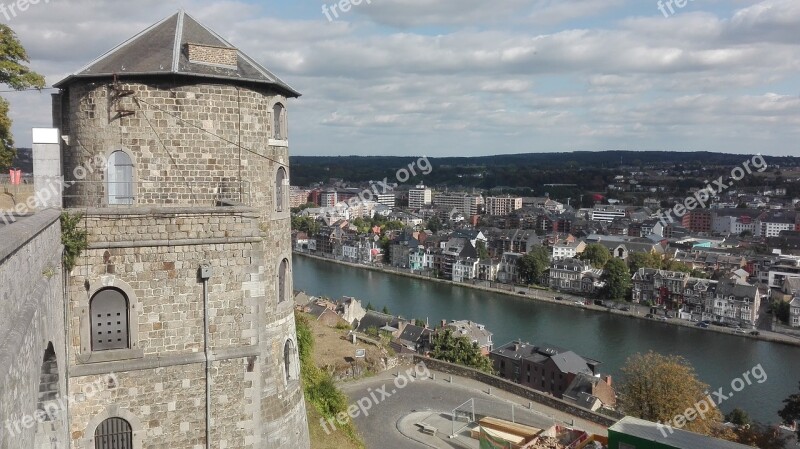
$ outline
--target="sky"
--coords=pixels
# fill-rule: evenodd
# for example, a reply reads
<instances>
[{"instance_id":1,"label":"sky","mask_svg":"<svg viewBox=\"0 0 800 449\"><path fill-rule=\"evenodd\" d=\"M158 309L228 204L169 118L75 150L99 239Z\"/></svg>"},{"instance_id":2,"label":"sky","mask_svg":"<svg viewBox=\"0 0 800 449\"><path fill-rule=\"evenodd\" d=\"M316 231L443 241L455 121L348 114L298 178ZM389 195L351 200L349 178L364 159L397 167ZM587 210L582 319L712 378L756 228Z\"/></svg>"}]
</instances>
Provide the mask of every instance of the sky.
<instances>
[{"instance_id":1,"label":"sky","mask_svg":"<svg viewBox=\"0 0 800 449\"><path fill-rule=\"evenodd\" d=\"M0 22L10 25L29 52L32 68L45 76L49 87L110 49L181 8L237 46L304 95L289 104L290 150L293 155L385 155L468 156L538 152L621 150L704 151L775 155L800 155L800 0L686 0L680 8L677 0L469 0L341 0L345 10L333 0L227 1L183 0L40 0L23 11L7 9L19 0L0 0ZM30 127L50 127L50 95L54 90L0 94L10 101L17 146L30 146Z\"/></svg>"}]
</instances>

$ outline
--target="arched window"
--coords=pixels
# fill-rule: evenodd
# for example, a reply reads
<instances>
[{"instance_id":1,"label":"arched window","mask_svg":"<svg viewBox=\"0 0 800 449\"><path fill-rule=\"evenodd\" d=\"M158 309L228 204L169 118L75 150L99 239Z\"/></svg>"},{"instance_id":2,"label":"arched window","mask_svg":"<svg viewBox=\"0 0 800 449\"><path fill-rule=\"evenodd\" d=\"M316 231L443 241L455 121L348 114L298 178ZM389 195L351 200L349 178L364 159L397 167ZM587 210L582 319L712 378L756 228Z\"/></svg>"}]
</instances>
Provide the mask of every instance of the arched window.
<instances>
[{"instance_id":1,"label":"arched window","mask_svg":"<svg viewBox=\"0 0 800 449\"><path fill-rule=\"evenodd\" d=\"M287 259L283 259L281 263L279 268L278 279L278 303L286 302L287 296L287 285L289 273L289 263Z\"/></svg>"},{"instance_id":2,"label":"arched window","mask_svg":"<svg viewBox=\"0 0 800 449\"><path fill-rule=\"evenodd\" d=\"M296 364L296 359L295 348L294 344L292 340L287 340L284 347L284 364L286 376L286 381L296 380L298 376Z\"/></svg>"},{"instance_id":3,"label":"arched window","mask_svg":"<svg viewBox=\"0 0 800 449\"><path fill-rule=\"evenodd\" d=\"M273 135L275 140L287 140L285 125L285 110L284 106L280 103L276 103L273 108Z\"/></svg>"},{"instance_id":4,"label":"arched window","mask_svg":"<svg viewBox=\"0 0 800 449\"><path fill-rule=\"evenodd\" d=\"M279 167L276 174L275 197L276 212L284 212L287 208L287 197L289 189L289 185L287 173L285 167Z\"/></svg>"},{"instance_id":5,"label":"arched window","mask_svg":"<svg viewBox=\"0 0 800 449\"><path fill-rule=\"evenodd\" d=\"M95 449L133 449L133 434L131 426L126 420L119 418L109 418L102 422L97 428L95 432Z\"/></svg>"},{"instance_id":6,"label":"arched window","mask_svg":"<svg viewBox=\"0 0 800 449\"><path fill-rule=\"evenodd\" d=\"M56 354L52 343L50 341L44 355L40 373L39 393L39 398L37 406L37 410L41 410L45 412L45 421L51 421L57 419L54 415L58 413L59 407L55 402L59 396L59 374Z\"/></svg>"},{"instance_id":7,"label":"arched window","mask_svg":"<svg viewBox=\"0 0 800 449\"><path fill-rule=\"evenodd\" d=\"M117 289L105 289L96 293L92 298L90 304L92 351L99 351L129 348L129 334L128 301L125 295Z\"/></svg>"},{"instance_id":8,"label":"arched window","mask_svg":"<svg viewBox=\"0 0 800 449\"><path fill-rule=\"evenodd\" d=\"M108 205L132 205L134 202L134 166L130 157L125 151L114 151L109 158L107 171L108 193Z\"/></svg>"}]
</instances>

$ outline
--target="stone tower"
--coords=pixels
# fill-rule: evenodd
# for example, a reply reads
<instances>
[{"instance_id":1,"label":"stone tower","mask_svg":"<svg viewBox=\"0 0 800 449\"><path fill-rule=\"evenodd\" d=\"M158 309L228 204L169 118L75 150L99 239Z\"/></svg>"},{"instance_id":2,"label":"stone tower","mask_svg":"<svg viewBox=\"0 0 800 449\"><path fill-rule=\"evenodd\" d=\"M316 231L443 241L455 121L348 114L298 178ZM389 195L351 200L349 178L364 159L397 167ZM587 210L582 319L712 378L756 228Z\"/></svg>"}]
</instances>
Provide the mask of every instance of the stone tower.
<instances>
[{"instance_id":1,"label":"stone tower","mask_svg":"<svg viewBox=\"0 0 800 449\"><path fill-rule=\"evenodd\" d=\"M69 429L72 449L117 448L308 448L309 436L299 372L293 311L290 238L287 100L300 95L264 67L182 11L145 30L55 85L61 91L53 97L54 127L59 128L65 180L64 207L69 212L82 214L90 245L67 276L67 396L75 399L69 406Z\"/></svg>"}]
</instances>

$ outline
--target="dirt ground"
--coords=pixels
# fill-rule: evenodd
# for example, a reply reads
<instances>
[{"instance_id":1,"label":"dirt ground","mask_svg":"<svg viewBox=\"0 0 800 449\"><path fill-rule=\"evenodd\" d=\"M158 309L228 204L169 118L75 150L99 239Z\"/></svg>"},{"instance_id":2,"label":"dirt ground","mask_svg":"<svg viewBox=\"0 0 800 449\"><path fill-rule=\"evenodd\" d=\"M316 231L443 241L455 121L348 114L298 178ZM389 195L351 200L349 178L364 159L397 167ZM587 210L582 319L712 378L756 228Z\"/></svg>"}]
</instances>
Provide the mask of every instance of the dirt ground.
<instances>
[{"instance_id":1,"label":"dirt ground","mask_svg":"<svg viewBox=\"0 0 800 449\"><path fill-rule=\"evenodd\" d=\"M380 371L382 362L382 358L386 356L386 351L372 345L359 340L355 346L347 337L349 331L328 327L309 317L310 326L315 338L314 359L319 367L335 367L334 377L344 380L348 377L352 377L350 369L355 359L355 349L366 349L366 358L357 360L357 373L359 377Z\"/></svg>"},{"instance_id":2,"label":"dirt ground","mask_svg":"<svg viewBox=\"0 0 800 449\"><path fill-rule=\"evenodd\" d=\"M15 197L17 202L22 202L26 201L28 197L34 193L33 185L29 184L27 185L13 186L6 184L0 184L0 211L12 210L15 205L12 195Z\"/></svg>"}]
</instances>

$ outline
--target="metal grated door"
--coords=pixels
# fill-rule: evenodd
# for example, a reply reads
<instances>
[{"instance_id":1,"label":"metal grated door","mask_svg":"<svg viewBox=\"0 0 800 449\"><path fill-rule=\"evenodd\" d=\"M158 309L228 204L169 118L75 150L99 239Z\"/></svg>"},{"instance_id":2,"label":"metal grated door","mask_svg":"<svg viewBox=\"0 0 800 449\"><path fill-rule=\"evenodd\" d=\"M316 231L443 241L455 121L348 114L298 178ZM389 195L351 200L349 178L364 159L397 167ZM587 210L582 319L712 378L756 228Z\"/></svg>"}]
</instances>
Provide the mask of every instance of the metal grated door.
<instances>
[{"instance_id":1,"label":"metal grated door","mask_svg":"<svg viewBox=\"0 0 800 449\"><path fill-rule=\"evenodd\" d=\"M102 422L95 432L95 449L133 449L132 440L132 430L130 424L126 421L120 418L111 418Z\"/></svg>"},{"instance_id":2,"label":"metal grated door","mask_svg":"<svg viewBox=\"0 0 800 449\"><path fill-rule=\"evenodd\" d=\"M90 307L91 318L92 350L97 351L120 349L125 349L129 347L128 332L128 307L127 300L123 294L117 290L107 289L99 292L93 297Z\"/></svg>"}]
</instances>

